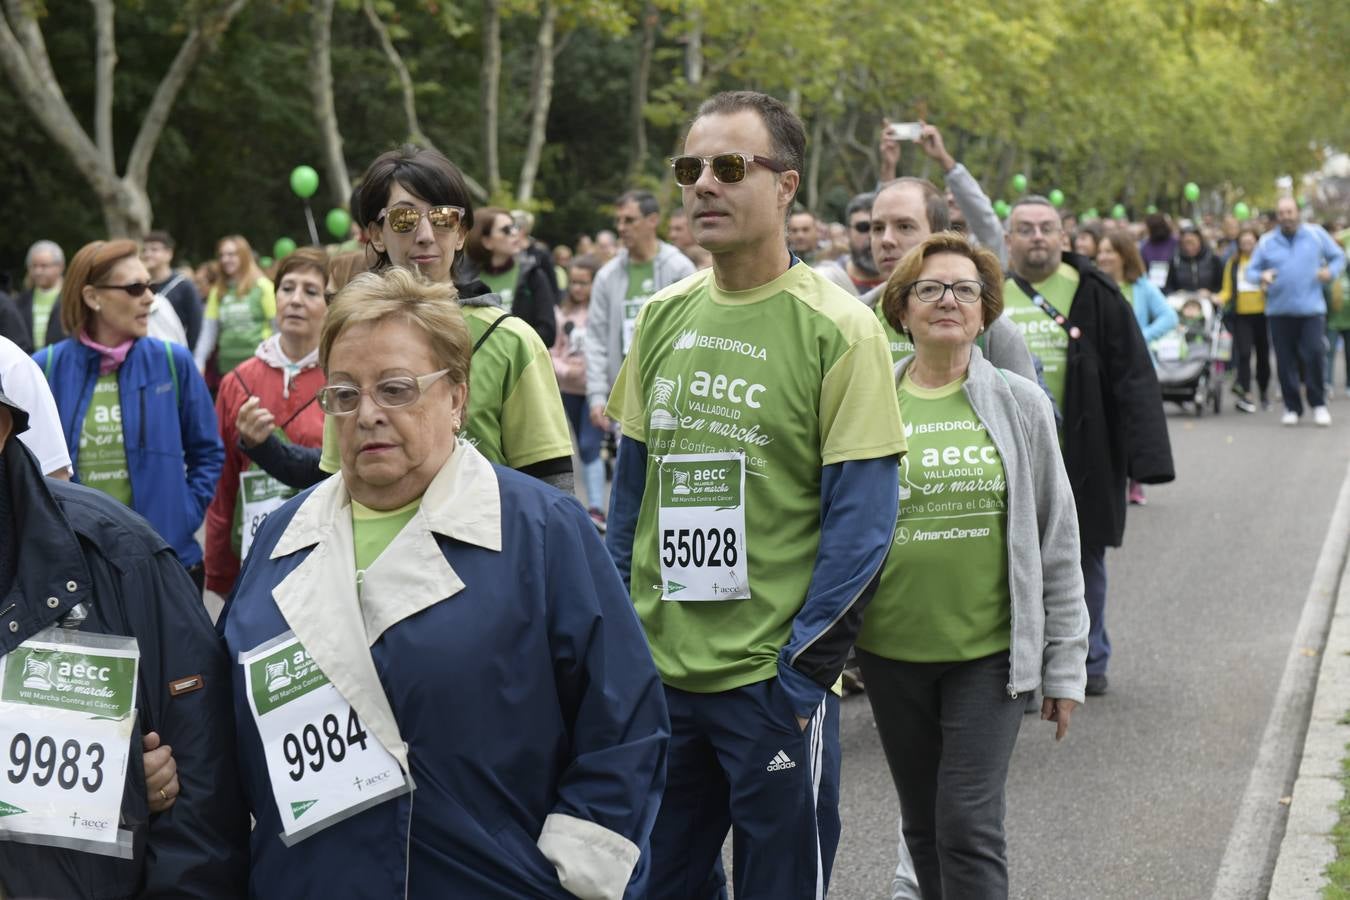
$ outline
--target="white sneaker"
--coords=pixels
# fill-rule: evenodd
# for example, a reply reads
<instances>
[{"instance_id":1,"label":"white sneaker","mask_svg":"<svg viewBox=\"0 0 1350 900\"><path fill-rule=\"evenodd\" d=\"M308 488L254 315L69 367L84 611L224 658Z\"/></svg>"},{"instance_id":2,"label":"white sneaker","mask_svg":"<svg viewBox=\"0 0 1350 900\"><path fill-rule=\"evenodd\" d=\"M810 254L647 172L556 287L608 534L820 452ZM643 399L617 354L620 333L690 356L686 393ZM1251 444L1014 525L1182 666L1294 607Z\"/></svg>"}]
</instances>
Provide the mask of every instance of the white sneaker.
<instances>
[{"instance_id":1,"label":"white sneaker","mask_svg":"<svg viewBox=\"0 0 1350 900\"><path fill-rule=\"evenodd\" d=\"M1283 414L1281 420L1281 424L1284 426L1296 426L1299 421L1299 414L1287 409Z\"/></svg>"},{"instance_id":2,"label":"white sneaker","mask_svg":"<svg viewBox=\"0 0 1350 900\"><path fill-rule=\"evenodd\" d=\"M1319 406L1312 409L1313 419L1316 425L1324 427L1330 426L1331 422L1331 417L1329 411L1326 406Z\"/></svg>"}]
</instances>

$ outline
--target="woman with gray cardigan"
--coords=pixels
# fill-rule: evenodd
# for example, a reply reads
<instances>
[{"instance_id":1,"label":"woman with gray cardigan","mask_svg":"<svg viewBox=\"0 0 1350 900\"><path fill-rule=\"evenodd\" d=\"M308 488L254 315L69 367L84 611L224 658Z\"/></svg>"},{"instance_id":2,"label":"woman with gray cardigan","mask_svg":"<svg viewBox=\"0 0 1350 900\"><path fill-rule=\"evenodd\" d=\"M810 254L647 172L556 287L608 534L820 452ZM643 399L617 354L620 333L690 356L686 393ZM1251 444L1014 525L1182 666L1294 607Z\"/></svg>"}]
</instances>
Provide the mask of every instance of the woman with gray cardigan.
<instances>
[{"instance_id":1,"label":"woman with gray cardigan","mask_svg":"<svg viewBox=\"0 0 1350 900\"><path fill-rule=\"evenodd\" d=\"M1073 494L1062 462L1051 403L1035 383L988 364L975 342L1002 311L1002 274L994 254L974 247L961 234L937 233L907 255L890 278L883 295L883 312L894 327L910 336L916 352L896 366L897 391L909 447L901 462L900 508L893 546L856 644L869 698L901 805L903 833L924 899L1006 897L1008 893L1004 813L1005 781L1026 700L1023 695L1042 690L1041 719L1056 723L1056 740L1066 736L1074 708L1084 700L1088 624Z\"/></svg>"}]
</instances>

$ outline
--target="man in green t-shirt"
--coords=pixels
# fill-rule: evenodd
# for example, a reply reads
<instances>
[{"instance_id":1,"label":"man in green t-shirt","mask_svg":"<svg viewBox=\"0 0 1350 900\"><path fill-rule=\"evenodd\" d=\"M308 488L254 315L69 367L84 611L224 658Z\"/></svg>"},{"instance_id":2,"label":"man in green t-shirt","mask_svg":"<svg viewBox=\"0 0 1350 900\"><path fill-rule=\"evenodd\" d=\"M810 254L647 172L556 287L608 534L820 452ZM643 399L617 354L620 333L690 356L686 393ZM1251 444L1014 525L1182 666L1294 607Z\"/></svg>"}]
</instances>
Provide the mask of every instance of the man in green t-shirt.
<instances>
[{"instance_id":1,"label":"man in green t-shirt","mask_svg":"<svg viewBox=\"0 0 1350 900\"><path fill-rule=\"evenodd\" d=\"M799 118L774 98L748 91L719 94L704 103L673 166L698 242L713 255L713 267L660 292L644 306L607 410L623 431L606 542L627 581L664 684L672 726L665 793L652 836L649 898L699 896L714 879L729 822L735 822L737 898L815 898L826 888L838 838L838 701L829 690L841 673L894 532L898 487L897 455L905 448L885 337L872 312L803 263L793 264L784 241L784 221L800 181L806 139Z\"/></svg>"},{"instance_id":2,"label":"man in green t-shirt","mask_svg":"<svg viewBox=\"0 0 1350 900\"><path fill-rule=\"evenodd\" d=\"M15 297L15 304L27 330L29 341L15 341L31 352L56 342L65 336L61 327L59 298L64 274L65 258L61 247L48 239L35 242L29 249L26 258L28 280L31 286Z\"/></svg>"},{"instance_id":3,"label":"man in green t-shirt","mask_svg":"<svg viewBox=\"0 0 1350 900\"><path fill-rule=\"evenodd\" d=\"M1010 276L1004 286L1005 317L1016 323L1043 364L1045 380L1063 417L1061 437L1064 459L1077 505L1086 596L1090 620L1087 695L1102 695L1108 689L1106 672L1112 648L1104 622L1106 588L1105 549L1122 544L1125 521L1127 476L1144 483L1165 483L1175 478L1169 440L1154 367L1134 314L1115 282L1083 256L1062 251L1062 222L1050 200L1034 195L1020 199L1009 214L1007 240Z\"/></svg>"}]
</instances>

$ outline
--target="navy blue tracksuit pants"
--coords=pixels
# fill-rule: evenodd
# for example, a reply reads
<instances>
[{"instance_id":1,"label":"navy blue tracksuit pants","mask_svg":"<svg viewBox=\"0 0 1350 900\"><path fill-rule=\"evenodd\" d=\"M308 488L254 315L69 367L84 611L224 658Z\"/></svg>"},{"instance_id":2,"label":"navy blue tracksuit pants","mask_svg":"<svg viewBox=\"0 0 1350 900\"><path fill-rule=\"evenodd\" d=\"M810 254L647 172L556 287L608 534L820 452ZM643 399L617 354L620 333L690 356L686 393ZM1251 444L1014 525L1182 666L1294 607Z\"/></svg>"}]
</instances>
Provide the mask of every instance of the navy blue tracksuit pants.
<instances>
[{"instance_id":1,"label":"navy blue tracksuit pants","mask_svg":"<svg viewBox=\"0 0 1350 900\"><path fill-rule=\"evenodd\" d=\"M824 896L827 874L838 840L838 700L832 696L818 708L803 732L785 694L772 679L725 692L702 695L665 687L672 732L668 754L666 788L652 835L648 895L651 900L715 900L721 893L716 875L722 846L729 827L733 835L733 876L736 900L816 900Z\"/></svg>"}]
</instances>

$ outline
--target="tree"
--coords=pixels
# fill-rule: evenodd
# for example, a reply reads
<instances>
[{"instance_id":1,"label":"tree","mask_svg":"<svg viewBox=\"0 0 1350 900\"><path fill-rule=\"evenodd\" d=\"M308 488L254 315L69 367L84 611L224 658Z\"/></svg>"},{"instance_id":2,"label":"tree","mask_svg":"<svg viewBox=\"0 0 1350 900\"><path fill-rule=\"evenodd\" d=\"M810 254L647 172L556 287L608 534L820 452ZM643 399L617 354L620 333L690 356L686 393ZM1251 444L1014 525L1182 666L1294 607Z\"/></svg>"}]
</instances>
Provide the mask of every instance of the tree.
<instances>
[{"instance_id":1,"label":"tree","mask_svg":"<svg viewBox=\"0 0 1350 900\"><path fill-rule=\"evenodd\" d=\"M343 144L338 123L334 97L331 55L331 33L335 0L314 0L310 18L311 34L309 65L312 99L323 144L323 161L329 184L331 201L337 206L346 208L353 188L343 153Z\"/></svg>"},{"instance_id":2,"label":"tree","mask_svg":"<svg viewBox=\"0 0 1350 900\"><path fill-rule=\"evenodd\" d=\"M65 98L50 61L34 0L4 0L4 13L0 17L0 63L23 103L49 137L71 157L100 201L107 234L139 238L151 226L153 215L147 189L151 162L173 105L194 68L244 7L248 0L222 0L185 6L187 34L156 89L138 129L123 173L118 173L113 135L114 78L117 62L113 0L92 0L96 38L95 69L97 77L94 110L94 134L92 139Z\"/></svg>"}]
</instances>

